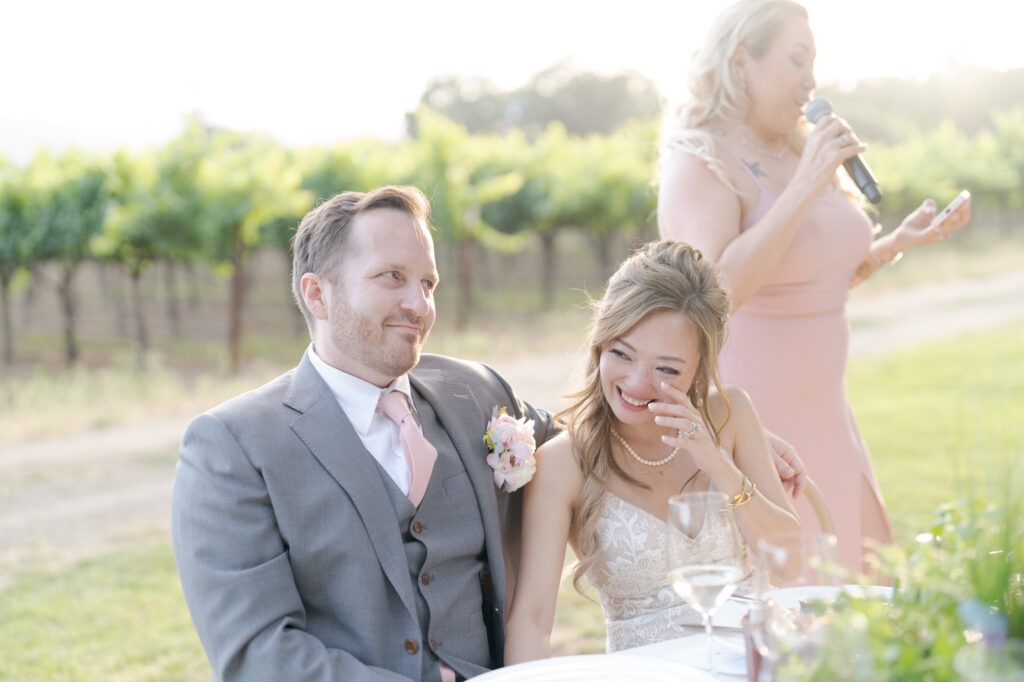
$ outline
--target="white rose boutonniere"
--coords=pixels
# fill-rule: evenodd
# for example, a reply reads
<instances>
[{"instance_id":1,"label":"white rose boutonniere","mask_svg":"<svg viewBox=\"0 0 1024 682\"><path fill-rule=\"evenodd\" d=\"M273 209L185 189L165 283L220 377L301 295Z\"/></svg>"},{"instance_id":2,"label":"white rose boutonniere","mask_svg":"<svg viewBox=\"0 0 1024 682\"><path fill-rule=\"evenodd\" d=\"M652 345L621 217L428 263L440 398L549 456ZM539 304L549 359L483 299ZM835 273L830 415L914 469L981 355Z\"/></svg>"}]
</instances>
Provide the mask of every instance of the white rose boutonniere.
<instances>
[{"instance_id":1,"label":"white rose boutonniere","mask_svg":"<svg viewBox=\"0 0 1024 682\"><path fill-rule=\"evenodd\" d=\"M520 488L530 481L536 471L536 462L534 456L536 445L534 437L534 421L524 418L516 419L507 414L506 407L495 407L490 420L487 425L483 440L491 451L485 460L494 471L494 479L497 486L501 487L507 492L512 492Z\"/></svg>"}]
</instances>

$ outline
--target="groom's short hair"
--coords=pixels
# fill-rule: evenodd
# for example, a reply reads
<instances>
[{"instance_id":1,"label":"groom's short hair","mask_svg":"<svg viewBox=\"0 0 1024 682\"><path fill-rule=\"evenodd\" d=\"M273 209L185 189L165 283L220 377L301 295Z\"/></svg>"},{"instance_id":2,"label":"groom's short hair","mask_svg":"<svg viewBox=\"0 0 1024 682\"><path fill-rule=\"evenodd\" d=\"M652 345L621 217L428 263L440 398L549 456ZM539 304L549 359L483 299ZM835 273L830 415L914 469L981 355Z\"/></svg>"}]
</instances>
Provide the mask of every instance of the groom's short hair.
<instances>
[{"instance_id":1,"label":"groom's short hair","mask_svg":"<svg viewBox=\"0 0 1024 682\"><path fill-rule=\"evenodd\" d=\"M344 255L344 250L352 222L356 216L374 209L387 208L396 209L426 223L430 212L430 204L424 193L414 186L386 186L365 193L352 191L340 193L310 210L302 219L292 240L293 263L292 278L293 295L299 308L302 312L312 333L314 328L314 319L303 300L301 290L301 279L305 273L315 273L333 281L336 277Z\"/></svg>"}]
</instances>

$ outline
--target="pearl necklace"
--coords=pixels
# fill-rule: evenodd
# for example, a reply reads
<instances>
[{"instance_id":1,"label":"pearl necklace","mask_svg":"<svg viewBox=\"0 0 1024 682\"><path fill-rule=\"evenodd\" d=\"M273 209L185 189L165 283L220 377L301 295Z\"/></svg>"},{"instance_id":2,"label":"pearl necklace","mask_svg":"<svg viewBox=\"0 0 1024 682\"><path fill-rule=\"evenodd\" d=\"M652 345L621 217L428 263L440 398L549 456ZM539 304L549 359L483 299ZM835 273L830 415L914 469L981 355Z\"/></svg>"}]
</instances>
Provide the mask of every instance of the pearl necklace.
<instances>
[{"instance_id":1,"label":"pearl necklace","mask_svg":"<svg viewBox=\"0 0 1024 682\"><path fill-rule=\"evenodd\" d=\"M619 441L630 455L638 462L649 467L657 467L668 463L675 457L679 449L678 447L674 448L667 456L659 460L648 460L640 457L619 433L614 428L610 431Z\"/></svg>"},{"instance_id":2,"label":"pearl necklace","mask_svg":"<svg viewBox=\"0 0 1024 682\"><path fill-rule=\"evenodd\" d=\"M771 151L763 148L757 145L746 138L741 131L737 130L740 141L749 148L763 155L765 155L778 160L782 159L785 154L788 150L788 145L777 151Z\"/></svg>"}]
</instances>

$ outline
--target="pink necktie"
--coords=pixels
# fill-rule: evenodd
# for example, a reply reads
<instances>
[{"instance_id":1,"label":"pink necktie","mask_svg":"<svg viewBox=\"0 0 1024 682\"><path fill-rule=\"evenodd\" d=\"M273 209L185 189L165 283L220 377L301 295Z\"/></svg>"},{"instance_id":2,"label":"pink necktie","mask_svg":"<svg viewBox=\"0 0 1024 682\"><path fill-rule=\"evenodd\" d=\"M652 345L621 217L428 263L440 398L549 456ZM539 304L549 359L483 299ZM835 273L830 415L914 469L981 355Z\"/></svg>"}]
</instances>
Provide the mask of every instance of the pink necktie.
<instances>
[{"instance_id":1,"label":"pink necktie","mask_svg":"<svg viewBox=\"0 0 1024 682\"><path fill-rule=\"evenodd\" d=\"M409 489L407 495L414 506L418 506L424 495L438 452L424 437L411 413L405 394L399 391L391 391L380 398L379 405L383 413L398 426L400 439L410 476Z\"/></svg>"},{"instance_id":2,"label":"pink necktie","mask_svg":"<svg viewBox=\"0 0 1024 682\"><path fill-rule=\"evenodd\" d=\"M436 449L425 439L411 414L405 394L400 391L391 391L380 398L379 405L383 413L398 426L400 439L410 476L408 496L414 506L418 506L425 492L437 455ZM456 682L456 676L453 670L443 662L439 661L442 682Z\"/></svg>"}]
</instances>

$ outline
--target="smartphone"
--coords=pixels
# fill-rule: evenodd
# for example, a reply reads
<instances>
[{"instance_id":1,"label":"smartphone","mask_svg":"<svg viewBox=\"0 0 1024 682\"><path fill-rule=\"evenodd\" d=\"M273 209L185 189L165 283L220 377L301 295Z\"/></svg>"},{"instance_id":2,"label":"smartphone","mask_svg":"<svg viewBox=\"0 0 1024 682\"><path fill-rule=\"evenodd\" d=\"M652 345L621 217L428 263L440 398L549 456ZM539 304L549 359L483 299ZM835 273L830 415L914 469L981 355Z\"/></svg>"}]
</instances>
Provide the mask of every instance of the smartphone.
<instances>
[{"instance_id":1,"label":"smartphone","mask_svg":"<svg viewBox=\"0 0 1024 682\"><path fill-rule=\"evenodd\" d=\"M962 203L970 198L970 192L967 190L963 190L944 208L935 217L932 222L933 225L940 224L946 220L950 214L958 208Z\"/></svg>"}]
</instances>

